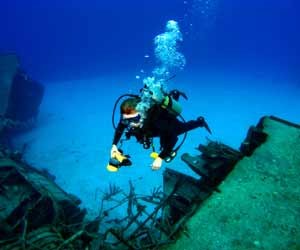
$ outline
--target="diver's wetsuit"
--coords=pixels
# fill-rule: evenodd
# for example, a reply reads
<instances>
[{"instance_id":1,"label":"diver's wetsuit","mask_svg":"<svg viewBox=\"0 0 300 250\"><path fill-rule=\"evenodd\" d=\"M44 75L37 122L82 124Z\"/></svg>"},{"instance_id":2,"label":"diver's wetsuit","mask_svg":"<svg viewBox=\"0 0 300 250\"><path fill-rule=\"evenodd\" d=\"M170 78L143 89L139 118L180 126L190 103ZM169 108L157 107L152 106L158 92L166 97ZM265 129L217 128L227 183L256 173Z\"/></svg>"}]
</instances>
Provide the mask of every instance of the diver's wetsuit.
<instances>
[{"instance_id":1,"label":"diver's wetsuit","mask_svg":"<svg viewBox=\"0 0 300 250\"><path fill-rule=\"evenodd\" d=\"M144 122L143 128L131 129L129 133L137 138L138 141L142 143L144 138L159 137L160 139L160 145L162 150L158 156L163 159L170 155L178 139L178 135L182 134L193 129L204 126L203 120L193 120L186 122L182 122L177 119L173 114L171 114L165 109L159 107L151 110L151 111L148 115L148 117ZM117 145L123 133L127 126L120 121L118 125L114 135L113 144Z\"/></svg>"}]
</instances>

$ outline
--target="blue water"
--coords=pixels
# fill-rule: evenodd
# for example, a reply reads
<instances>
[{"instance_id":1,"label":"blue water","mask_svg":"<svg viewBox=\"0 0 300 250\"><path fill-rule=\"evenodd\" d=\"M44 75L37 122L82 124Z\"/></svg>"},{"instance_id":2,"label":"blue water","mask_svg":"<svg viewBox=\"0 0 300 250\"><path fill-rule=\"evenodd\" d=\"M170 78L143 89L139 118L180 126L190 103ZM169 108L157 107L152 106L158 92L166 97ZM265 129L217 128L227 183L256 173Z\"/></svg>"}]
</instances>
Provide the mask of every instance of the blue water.
<instances>
[{"instance_id":1,"label":"blue water","mask_svg":"<svg viewBox=\"0 0 300 250\"><path fill-rule=\"evenodd\" d=\"M183 42L179 44L178 50L185 56L186 64L183 70L176 73L176 77L168 83L170 88L179 88L188 95L189 101L182 101L183 115L186 119L193 119L201 115L205 116L214 133L210 138L237 148L245 137L249 127L256 124L263 115L274 115L299 124L300 97L300 64L299 3L293 0L277 1L198 0L106 1L63 1L14 0L0 2L0 52L16 52L20 56L23 68L35 79L43 83L46 88L45 97L42 104L38 123L35 129L16 138L16 144L31 142L25 159L35 166L48 169L57 176L57 182L64 188L80 197L93 213L98 209L95 194L104 189L109 182L116 182L125 188L129 179L136 180L140 192L148 191L154 186L161 185L162 171L154 172L150 170L151 160L146 152L132 141L125 145L125 150L132 155L134 165L115 174L108 173L105 168L109 155L113 133L111 122L111 112L116 98L123 93L137 93L143 85L141 79L150 75L156 65L153 38L164 31L167 20L177 20L183 36ZM179 154L184 152L197 153L194 149L199 143L203 143L208 135L204 130L199 129L191 132ZM169 167L191 174L178 157Z\"/></svg>"},{"instance_id":2,"label":"blue water","mask_svg":"<svg viewBox=\"0 0 300 250\"><path fill-rule=\"evenodd\" d=\"M257 1L186 0L187 4L183 0L163 1L91 1L44 1L32 0L28 1L14 0L12 1L1 1L0 15L1 31L0 51L16 51L20 54L24 67L35 77L43 81L69 79L87 78L108 72L113 73L123 71L133 72L143 66L143 54L153 52L153 38L162 31L167 20L172 19L177 20L182 28L185 35L182 50L187 58L188 64L187 68L208 69L228 69L234 72L243 70L255 74L265 70L271 71L275 68L288 77L294 77L299 81L299 44L300 40L298 29L299 20L298 13L300 4L293 0L281 1Z\"/></svg>"}]
</instances>

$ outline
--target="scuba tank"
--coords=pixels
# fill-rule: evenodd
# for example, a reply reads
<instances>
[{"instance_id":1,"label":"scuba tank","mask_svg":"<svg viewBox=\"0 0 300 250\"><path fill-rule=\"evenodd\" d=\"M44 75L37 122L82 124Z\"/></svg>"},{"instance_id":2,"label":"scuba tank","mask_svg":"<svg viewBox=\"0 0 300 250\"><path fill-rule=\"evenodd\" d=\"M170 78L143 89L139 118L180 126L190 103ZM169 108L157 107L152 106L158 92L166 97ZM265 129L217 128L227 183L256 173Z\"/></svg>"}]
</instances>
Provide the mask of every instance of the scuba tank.
<instances>
[{"instance_id":1,"label":"scuba tank","mask_svg":"<svg viewBox=\"0 0 300 250\"><path fill-rule=\"evenodd\" d=\"M182 111L182 108L178 101L175 100L171 95L167 95L164 99L162 103L161 102L161 107L165 109L172 114L176 116L180 115Z\"/></svg>"},{"instance_id":2,"label":"scuba tank","mask_svg":"<svg viewBox=\"0 0 300 250\"><path fill-rule=\"evenodd\" d=\"M158 105L164 109L165 109L171 114L175 116L177 116L181 114L182 110L182 108L178 100L179 100L179 97L182 96L186 99L187 99L186 95L182 92L179 91L175 89L168 93L166 93L162 91L158 91L154 93L154 92L147 89L147 87L144 87L143 92L148 91L148 92L150 95L153 102Z\"/></svg>"},{"instance_id":3,"label":"scuba tank","mask_svg":"<svg viewBox=\"0 0 300 250\"><path fill-rule=\"evenodd\" d=\"M146 102L149 109L150 107L154 105L158 105L162 108L166 110L171 114L175 116L176 116L180 115L182 111L182 107L178 101L180 96L184 97L187 101L187 96L182 92L176 89L172 90L168 92L164 89L163 84L161 81L162 79L156 81L154 77L150 78L149 76L147 79L144 79L144 87L140 90L141 96L141 100ZM175 75L174 75L169 78L163 81L167 82L177 76Z\"/></svg>"},{"instance_id":4,"label":"scuba tank","mask_svg":"<svg viewBox=\"0 0 300 250\"><path fill-rule=\"evenodd\" d=\"M161 107L166 109L172 114L176 116L180 115L182 111L182 108L179 102L178 101L180 96L187 100L188 99L185 93L182 92L176 89L174 89L166 96L165 97L161 105Z\"/></svg>"}]
</instances>

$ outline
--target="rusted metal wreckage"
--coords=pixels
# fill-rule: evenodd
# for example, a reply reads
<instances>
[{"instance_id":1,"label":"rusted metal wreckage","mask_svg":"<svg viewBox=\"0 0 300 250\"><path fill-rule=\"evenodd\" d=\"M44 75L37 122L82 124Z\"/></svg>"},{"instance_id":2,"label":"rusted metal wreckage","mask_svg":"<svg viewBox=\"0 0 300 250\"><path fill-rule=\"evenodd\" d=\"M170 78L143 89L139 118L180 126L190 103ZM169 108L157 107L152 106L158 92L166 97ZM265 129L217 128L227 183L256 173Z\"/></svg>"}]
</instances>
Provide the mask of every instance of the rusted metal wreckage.
<instances>
[{"instance_id":1,"label":"rusted metal wreckage","mask_svg":"<svg viewBox=\"0 0 300 250\"><path fill-rule=\"evenodd\" d=\"M20 155L16 152L11 152L7 149L2 148L0 151L0 249L4 250L9 249L13 250L22 249L63 249L70 244L74 244L74 241L77 237L91 239L89 232L93 232L92 228L99 228L92 222L88 222L82 223L86 211L79 208L80 200L72 195L68 194L55 184L53 177L46 172L38 170L28 165L20 160ZM79 241L75 241L77 249L84 249L84 240L82 240L78 246Z\"/></svg>"}]
</instances>

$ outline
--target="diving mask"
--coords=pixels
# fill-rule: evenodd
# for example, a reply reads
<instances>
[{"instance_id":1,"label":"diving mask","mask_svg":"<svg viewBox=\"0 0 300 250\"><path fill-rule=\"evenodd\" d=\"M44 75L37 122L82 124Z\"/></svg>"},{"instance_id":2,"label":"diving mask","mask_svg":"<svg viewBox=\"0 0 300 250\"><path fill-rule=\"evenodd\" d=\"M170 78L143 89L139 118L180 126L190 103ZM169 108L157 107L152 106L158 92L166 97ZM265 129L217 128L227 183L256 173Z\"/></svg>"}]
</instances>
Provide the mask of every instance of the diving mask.
<instances>
[{"instance_id":1,"label":"diving mask","mask_svg":"<svg viewBox=\"0 0 300 250\"><path fill-rule=\"evenodd\" d=\"M141 115L138 113L134 114L130 114L130 115L123 114L122 123L127 126L131 125L131 126L135 127L139 125L141 121Z\"/></svg>"}]
</instances>

